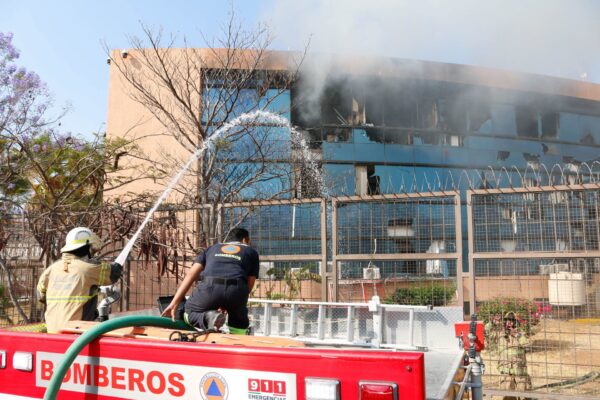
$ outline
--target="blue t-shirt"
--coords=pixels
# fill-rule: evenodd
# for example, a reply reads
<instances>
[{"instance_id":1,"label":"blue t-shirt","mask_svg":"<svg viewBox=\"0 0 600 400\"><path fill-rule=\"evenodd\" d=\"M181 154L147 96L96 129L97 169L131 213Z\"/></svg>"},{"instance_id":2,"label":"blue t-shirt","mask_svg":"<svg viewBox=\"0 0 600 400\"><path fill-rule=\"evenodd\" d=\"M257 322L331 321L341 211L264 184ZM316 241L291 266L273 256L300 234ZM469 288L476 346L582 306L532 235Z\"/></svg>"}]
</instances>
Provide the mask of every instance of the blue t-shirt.
<instances>
[{"instance_id":1,"label":"blue t-shirt","mask_svg":"<svg viewBox=\"0 0 600 400\"><path fill-rule=\"evenodd\" d=\"M200 276L205 277L238 278L246 279L250 276L258 277L259 271L259 257L258 252L251 247L240 242L217 243L204 251L195 259L195 262L204 265L204 269Z\"/></svg>"}]
</instances>

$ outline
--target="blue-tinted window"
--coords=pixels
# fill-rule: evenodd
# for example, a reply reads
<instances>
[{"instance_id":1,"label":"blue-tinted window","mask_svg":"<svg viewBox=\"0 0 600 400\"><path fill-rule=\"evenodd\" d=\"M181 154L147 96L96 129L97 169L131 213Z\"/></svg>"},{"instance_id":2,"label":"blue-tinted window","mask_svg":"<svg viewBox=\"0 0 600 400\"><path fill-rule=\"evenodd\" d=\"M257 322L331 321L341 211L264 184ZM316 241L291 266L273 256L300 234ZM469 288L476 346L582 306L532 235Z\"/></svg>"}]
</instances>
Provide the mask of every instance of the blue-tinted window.
<instances>
[{"instance_id":1,"label":"blue-tinted window","mask_svg":"<svg viewBox=\"0 0 600 400\"><path fill-rule=\"evenodd\" d=\"M323 155L323 159L327 161L354 161L356 158L355 153L355 149L354 144L350 143L335 143L323 142L322 147Z\"/></svg>"},{"instance_id":2,"label":"blue-tinted window","mask_svg":"<svg viewBox=\"0 0 600 400\"><path fill-rule=\"evenodd\" d=\"M510 105L500 104L492 104L491 109L492 133L501 134L508 134L512 135L516 134L516 119L514 106Z\"/></svg>"},{"instance_id":3,"label":"blue-tinted window","mask_svg":"<svg viewBox=\"0 0 600 400\"><path fill-rule=\"evenodd\" d=\"M252 89L241 89L214 88L203 91L202 108L204 121L211 121L214 123L222 122L227 118L230 120L246 112L254 110L259 99L256 90Z\"/></svg>"},{"instance_id":4,"label":"blue-tinted window","mask_svg":"<svg viewBox=\"0 0 600 400\"><path fill-rule=\"evenodd\" d=\"M213 126L209 126L206 131L212 142L211 151L218 150L220 159L225 159L241 161L258 160L289 160L291 153L291 133L289 128L285 127L269 126L233 127L223 126L217 129Z\"/></svg>"},{"instance_id":5,"label":"blue-tinted window","mask_svg":"<svg viewBox=\"0 0 600 400\"><path fill-rule=\"evenodd\" d=\"M339 195L353 195L355 192L355 166L348 164L323 164L324 179L324 183L327 187L330 195L334 196Z\"/></svg>"},{"instance_id":6,"label":"blue-tinted window","mask_svg":"<svg viewBox=\"0 0 600 400\"><path fill-rule=\"evenodd\" d=\"M213 88L203 91L203 120L215 123L221 122L226 118L230 120L242 114L254 111L258 109L272 112L289 120L290 118L290 106L291 102L289 90L269 89L263 96L255 89L241 89Z\"/></svg>"},{"instance_id":7,"label":"blue-tinted window","mask_svg":"<svg viewBox=\"0 0 600 400\"><path fill-rule=\"evenodd\" d=\"M560 136L562 140L571 141L575 141L574 138L581 136L581 126L579 116L578 114L566 113L560 113Z\"/></svg>"},{"instance_id":8,"label":"blue-tinted window","mask_svg":"<svg viewBox=\"0 0 600 400\"><path fill-rule=\"evenodd\" d=\"M600 117L586 116L581 116L581 121L582 135L579 142L586 144L600 144Z\"/></svg>"},{"instance_id":9,"label":"blue-tinted window","mask_svg":"<svg viewBox=\"0 0 600 400\"><path fill-rule=\"evenodd\" d=\"M405 166L398 166L376 165L375 168L375 175L380 177L379 178L380 189L382 193L398 193L404 191L409 191L414 181L414 168Z\"/></svg>"},{"instance_id":10,"label":"blue-tinted window","mask_svg":"<svg viewBox=\"0 0 600 400\"><path fill-rule=\"evenodd\" d=\"M290 120L291 98L289 90L269 89L260 101L259 104L259 108L272 112L285 118Z\"/></svg>"},{"instance_id":11,"label":"blue-tinted window","mask_svg":"<svg viewBox=\"0 0 600 400\"><path fill-rule=\"evenodd\" d=\"M560 120L559 124L560 128L560 136L561 140L575 143L590 144L600 144L600 117L583 115L571 113L560 113Z\"/></svg>"},{"instance_id":12,"label":"blue-tinted window","mask_svg":"<svg viewBox=\"0 0 600 400\"><path fill-rule=\"evenodd\" d=\"M288 164L272 163L267 165L265 170L264 166L258 163L233 163L226 166L224 175L225 179L221 184L231 187L232 191L239 190L240 197L244 200L248 200L277 197L289 197L291 170L291 166Z\"/></svg>"}]
</instances>

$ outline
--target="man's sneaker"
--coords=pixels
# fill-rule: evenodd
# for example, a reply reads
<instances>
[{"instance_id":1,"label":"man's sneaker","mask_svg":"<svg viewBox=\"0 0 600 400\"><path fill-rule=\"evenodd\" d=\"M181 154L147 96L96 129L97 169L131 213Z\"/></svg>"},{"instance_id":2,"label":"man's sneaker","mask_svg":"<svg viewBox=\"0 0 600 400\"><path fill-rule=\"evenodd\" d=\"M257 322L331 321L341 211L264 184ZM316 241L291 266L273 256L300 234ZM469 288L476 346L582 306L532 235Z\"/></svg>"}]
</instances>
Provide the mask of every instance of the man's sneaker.
<instances>
[{"instance_id":1,"label":"man's sneaker","mask_svg":"<svg viewBox=\"0 0 600 400\"><path fill-rule=\"evenodd\" d=\"M224 324L226 319L226 315L220 311L215 310L211 310L204 313L204 322L207 330L219 330Z\"/></svg>"}]
</instances>

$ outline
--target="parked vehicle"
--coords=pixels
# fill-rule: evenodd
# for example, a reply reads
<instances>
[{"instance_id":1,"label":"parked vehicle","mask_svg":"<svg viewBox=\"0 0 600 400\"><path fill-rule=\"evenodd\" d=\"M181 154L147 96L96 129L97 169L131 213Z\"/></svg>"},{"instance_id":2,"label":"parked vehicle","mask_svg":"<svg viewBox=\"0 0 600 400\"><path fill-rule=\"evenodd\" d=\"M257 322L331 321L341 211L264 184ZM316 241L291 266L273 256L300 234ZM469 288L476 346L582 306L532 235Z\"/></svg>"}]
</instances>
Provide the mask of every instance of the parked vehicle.
<instances>
[{"instance_id":1,"label":"parked vehicle","mask_svg":"<svg viewBox=\"0 0 600 400\"><path fill-rule=\"evenodd\" d=\"M460 399L466 389L474 389L473 398L481 394L480 363L477 353L483 346L482 324L448 320L446 308L382 305L373 300L367 304L290 302L284 306L266 300L251 309L251 314L262 313L255 330L256 336L240 336L217 333L201 334L166 328L125 326L127 317L113 318L101 324L73 322L61 334L53 334L0 330L0 394L3 399L29 399L52 398L46 391L52 384L52 376L63 368L64 375L59 381L58 399L90 399L106 400L115 399L291 400ZM357 337L349 328L335 340L324 333L333 320L326 318L332 308L346 311L348 326L366 323L372 331L372 338ZM308 321L301 321L299 309L316 309L316 329L314 337L299 327ZM103 336L82 344L81 340L93 330L111 323L122 324L116 329L102 331ZM409 339L408 343L392 343L389 330L393 325L401 326ZM271 327L287 320L288 334L276 332ZM443 342L454 342L454 349L434 347ZM73 354L68 365L63 365L78 344L82 349ZM363 322L355 313L358 308L360 316L371 315L372 319ZM165 327L172 323L168 318L147 317L165 321ZM473 350L465 356L464 343ZM465 367L465 357L471 359L471 365ZM441 335L450 335L450 341L442 340ZM80 336L68 332L86 332Z\"/></svg>"}]
</instances>

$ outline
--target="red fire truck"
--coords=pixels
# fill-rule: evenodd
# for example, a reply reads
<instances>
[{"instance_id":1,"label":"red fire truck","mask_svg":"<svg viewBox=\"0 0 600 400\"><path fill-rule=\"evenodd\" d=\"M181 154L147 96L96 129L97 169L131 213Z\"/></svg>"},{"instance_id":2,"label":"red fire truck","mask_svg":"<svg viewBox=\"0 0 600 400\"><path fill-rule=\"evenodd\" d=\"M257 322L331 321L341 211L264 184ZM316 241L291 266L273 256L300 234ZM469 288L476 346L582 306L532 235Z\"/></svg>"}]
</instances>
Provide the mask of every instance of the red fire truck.
<instances>
[{"instance_id":1,"label":"red fire truck","mask_svg":"<svg viewBox=\"0 0 600 400\"><path fill-rule=\"evenodd\" d=\"M403 311L409 324L409 337L413 342L420 338L421 343L405 350L389 345L386 327L394 324L392 317L379 321L382 335L370 344L333 341L317 336L310 340L291 323L296 335L284 335L267 328L267 318L286 308L263 305L261 327L255 336L239 336L217 333L198 335L171 329L132 326L103 332L103 336L91 339L64 365L65 359L77 342L90 332L81 322L82 336L71 333L50 334L0 329L0 398L5 399L30 399L55 398L46 392L55 373L63 366L62 376L58 375L57 399L192 399L215 400L334 400L461 399L465 390L473 390L474 398L481 397L480 362L478 351L482 349L483 333L481 323L456 321L451 328L455 349L426 348L423 335L431 337L430 344L448 332L431 325L433 331L416 335L412 331L428 326L418 322L421 310L409 307ZM328 303L341 309L349 309L369 305L357 304ZM317 315L326 315L322 303L316 303ZM429 309L425 320L432 321L436 309ZM348 311L347 316L360 324L360 318ZM288 315L292 315L297 304L288 305ZM372 313L385 317L385 313L376 310ZM327 324L316 317L317 324Z\"/></svg>"}]
</instances>

